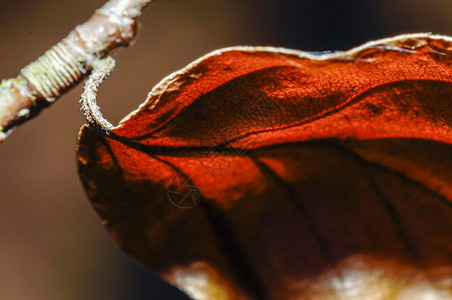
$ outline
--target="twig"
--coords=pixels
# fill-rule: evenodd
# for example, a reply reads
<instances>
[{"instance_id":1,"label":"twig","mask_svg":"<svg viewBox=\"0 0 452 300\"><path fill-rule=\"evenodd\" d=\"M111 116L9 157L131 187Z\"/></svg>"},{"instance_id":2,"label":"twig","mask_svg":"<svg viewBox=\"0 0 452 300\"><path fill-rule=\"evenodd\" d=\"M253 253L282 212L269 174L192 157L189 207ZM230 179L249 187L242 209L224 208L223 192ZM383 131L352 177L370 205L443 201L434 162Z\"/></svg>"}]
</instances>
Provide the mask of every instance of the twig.
<instances>
[{"instance_id":1,"label":"twig","mask_svg":"<svg viewBox=\"0 0 452 300\"><path fill-rule=\"evenodd\" d=\"M15 78L4 80L0 83L0 143L8 136L16 126L36 116L43 108L47 107L69 89L77 85L92 68L92 64L97 60L106 56L109 51L120 46L128 46L136 35L137 27L135 20L141 13L142 9L153 0L110 0L94 13L88 21L72 30L67 37L54 46L38 59L21 70L19 75Z\"/></svg>"}]
</instances>

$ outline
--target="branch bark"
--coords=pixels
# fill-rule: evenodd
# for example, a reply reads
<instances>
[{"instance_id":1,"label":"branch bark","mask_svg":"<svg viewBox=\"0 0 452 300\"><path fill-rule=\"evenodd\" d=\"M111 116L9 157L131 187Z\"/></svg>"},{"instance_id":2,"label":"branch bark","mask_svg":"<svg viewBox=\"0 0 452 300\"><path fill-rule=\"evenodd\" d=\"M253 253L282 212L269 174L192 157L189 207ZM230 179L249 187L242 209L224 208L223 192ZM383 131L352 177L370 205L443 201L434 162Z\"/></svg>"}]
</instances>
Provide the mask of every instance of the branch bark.
<instances>
[{"instance_id":1,"label":"branch bark","mask_svg":"<svg viewBox=\"0 0 452 300\"><path fill-rule=\"evenodd\" d=\"M112 49L123 46L128 46L135 37L137 32L136 18L140 16L141 12L152 0L110 0L97 10L93 14L88 21L74 28L64 39L47 51L35 61L23 68L16 78L4 80L0 83L0 143L4 140L13 130L18 125L36 116L42 109L47 107L61 96L64 92L77 85L90 71L95 61L106 56Z\"/></svg>"}]
</instances>

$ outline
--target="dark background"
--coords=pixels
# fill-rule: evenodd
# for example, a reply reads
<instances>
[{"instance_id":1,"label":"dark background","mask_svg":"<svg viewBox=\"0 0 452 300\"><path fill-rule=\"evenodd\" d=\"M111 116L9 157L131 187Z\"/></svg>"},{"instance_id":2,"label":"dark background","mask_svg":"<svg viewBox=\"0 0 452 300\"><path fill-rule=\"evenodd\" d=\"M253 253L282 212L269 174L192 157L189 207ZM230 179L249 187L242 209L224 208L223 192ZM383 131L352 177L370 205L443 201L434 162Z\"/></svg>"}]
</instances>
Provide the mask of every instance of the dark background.
<instances>
[{"instance_id":1,"label":"dark background","mask_svg":"<svg viewBox=\"0 0 452 300\"><path fill-rule=\"evenodd\" d=\"M78 101L81 93L81 85L64 96L36 119L18 128L0 147L0 299L174 299L178 294L157 280L150 272L118 250L101 226L82 189L76 170L74 151L77 131L84 122ZM114 124L143 101L148 91L163 77L216 48L238 45L269 45L313 51L348 49L370 40L408 32L429 32L452 35L452 2L448 0L380 0L376 1L346 0L337 1L317 0L158 0L145 10L141 18L142 30L139 38L133 47L121 50L116 56L117 66L111 77L100 89L99 102L105 116ZM74 26L85 21L105 1L93 0L20 0L12 1L0 0L0 78L15 77L21 68L36 58L66 35Z\"/></svg>"}]
</instances>

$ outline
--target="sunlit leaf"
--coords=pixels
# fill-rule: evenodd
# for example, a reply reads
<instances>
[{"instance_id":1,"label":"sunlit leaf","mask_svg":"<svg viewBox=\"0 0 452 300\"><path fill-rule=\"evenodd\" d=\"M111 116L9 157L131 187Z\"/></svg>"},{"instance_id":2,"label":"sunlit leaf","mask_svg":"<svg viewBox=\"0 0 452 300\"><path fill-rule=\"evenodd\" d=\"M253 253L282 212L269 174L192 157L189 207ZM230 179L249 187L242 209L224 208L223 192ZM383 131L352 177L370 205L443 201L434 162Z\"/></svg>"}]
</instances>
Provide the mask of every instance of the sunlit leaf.
<instances>
[{"instance_id":1,"label":"sunlit leaf","mask_svg":"<svg viewBox=\"0 0 452 300\"><path fill-rule=\"evenodd\" d=\"M118 245L195 299L338 299L365 299L367 295L375 295L376 299L391 299L396 297L429 296L447 300L452 294L452 38L418 33L369 43L349 51L320 55L275 48L238 47L215 51L166 78L153 89L145 103L123 121L108 135L96 127L85 126L81 130L78 147L78 163L82 182L94 207ZM127 89L117 93L127 98Z\"/></svg>"}]
</instances>

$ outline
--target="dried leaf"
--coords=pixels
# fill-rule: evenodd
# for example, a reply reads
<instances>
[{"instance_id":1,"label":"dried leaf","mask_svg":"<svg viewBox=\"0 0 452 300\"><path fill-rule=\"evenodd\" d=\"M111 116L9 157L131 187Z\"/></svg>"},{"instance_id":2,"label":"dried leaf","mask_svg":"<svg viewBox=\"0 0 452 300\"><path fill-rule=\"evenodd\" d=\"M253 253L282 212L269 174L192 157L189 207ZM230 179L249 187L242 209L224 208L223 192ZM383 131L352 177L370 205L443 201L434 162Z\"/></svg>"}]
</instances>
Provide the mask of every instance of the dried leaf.
<instances>
[{"instance_id":1,"label":"dried leaf","mask_svg":"<svg viewBox=\"0 0 452 300\"><path fill-rule=\"evenodd\" d=\"M166 78L154 88L144 103L107 135L97 128L85 126L81 130L78 147L78 162L81 179L90 199L111 235L121 247L194 298L205 299L337 299L362 299L369 295L384 299L428 295L442 299L452 296L452 38L418 33L372 42L346 52L318 55L277 48L238 47L215 51Z\"/></svg>"}]
</instances>

